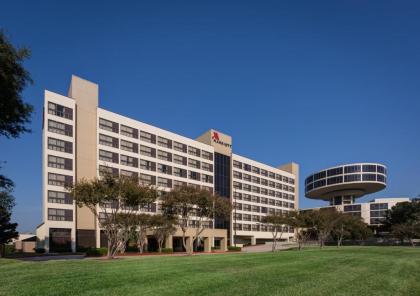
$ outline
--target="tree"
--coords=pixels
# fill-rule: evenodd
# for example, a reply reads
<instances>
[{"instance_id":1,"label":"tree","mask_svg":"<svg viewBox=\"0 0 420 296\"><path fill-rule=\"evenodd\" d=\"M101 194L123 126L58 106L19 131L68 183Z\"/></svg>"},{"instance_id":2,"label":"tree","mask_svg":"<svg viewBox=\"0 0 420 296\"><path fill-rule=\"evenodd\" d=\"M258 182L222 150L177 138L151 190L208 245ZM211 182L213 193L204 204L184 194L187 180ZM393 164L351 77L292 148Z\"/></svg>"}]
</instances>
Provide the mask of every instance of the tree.
<instances>
[{"instance_id":1,"label":"tree","mask_svg":"<svg viewBox=\"0 0 420 296\"><path fill-rule=\"evenodd\" d=\"M96 178L92 180L82 179L67 187L71 195L79 207L85 206L89 208L92 212L98 218L100 226L104 231L107 236L108 242L108 258L113 258L117 252L122 250L122 243L126 242L128 230L135 225L135 212L155 201L157 197L157 192L154 188L140 185L137 179L124 176L114 177L109 174L104 174L102 178Z\"/></svg>"},{"instance_id":2,"label":"tree","mask_svg":"<svg viewBox=\"0 0 420 296\"><path fill-rule=\"evenodd\" d=\"M311 228L315 231L318 239L320 248L323 247L326 240L329 236L339 220L340 220L341 214L337 211L335 207L333 208L322 208L318 210L313 210L309 212L308 217L308 223Z\"/></svg>"},{"instance_id":3,"label":"tree","mask_svg":"<svg viewBox=\"0 0 420 296\"><path fill-rule=\"evenodd\" d=\"M391 233L403 243L406 238L412 246L413 247L415 247L415 243L414 243L413 239L417 237L420 237L420 223L419 222L415 223L404 223L392 225L391 229Z\"/></svg>"},{"instance_id":4,"label":"tree","mask_svg":"<svg viewBox=\"0 0 420 296\"><path fill-rule=\"evenodd\" d=\"M291 211L288 215L288 222L289 226L294 227L296 234L296 240L298 244L298 249L301 250L307 240L311 237L312 233L312 220L311 215L312 217L312 211Z\"/></svg>"},{"instance_id":5,"label":"tree","mask_svg":"<svg viewBox=\"0 0 420 296\"><path fill-rule=\"evenodd\" d=\"M397 204L387 211L386 219L384 223L387 228L390 229L394 225L414 222L420 220L420 199L414 199L409 202L402 202Z\"/></svg>"},{"instance_id":6,"label":"tree","mask_svg":"<svg viewBox=\"0 0 420 296\"><path fill-rule=\"evenodd\" d=\"M29 123L33 108L30 104L26 103L22 100L22 92L28 84L33 83L29 72L24 68L23 63L26 59L30 57L30 51L26 48L15 48L5 35L3 31L0 31L0 134L9 138L16 138L22 133L31 131L25 125Z\"/></svg>"},{"instance_id":7,"label":"tree","mask_svg":"<svg viewBox=\"0 0 420 296\"><path fill-rule=\"evenodd\" d=\"M193 241L200 239L200 236L204 229L210 227L212 219L215 217L223 218L229 216L231 212L231 205L229 201L216 195L204 189L200 189L193 186L180 186L165 194L162 198L162 212L167 217L173 217L176 221L176 225L179 226L182 232L182 245L190 256L194 252L190 245L187 245L187 240L186 233L189 228L195 228L195 233L193 236Z\"/></svg>"},{"instance_id":8,"label":"tree","mask_svg":"<svg viewBox=\"0 0 420 296\"><path fill-rule=\"evenodd\" d=\"M263 217L261 222L271 228L271 230L273 237L272 252L274 252L275 251L277 242L278 234L280 234L279 236L280 240L282 236L284 231L284 227L289 224L290 219L288 215L284 214L271 214L273 215L268 215L264 217Z\"/></svg>"},{"instance_id":9,"label":"tree","mask_svg":"<svg viewBox=\"0 0 420 296\"><path fill-rule=\"evenodd\" d=\"M13 239L18 237L18 233L16 229L18 225L17 223L11 223L11 211L15 204L14 198L9 191L4 190L0 192L0 257L3 257L5 254L5 244L10 243Z\"/></svg>"},{"instance_id":10,"label":"tree","mask_svg":"<svg viewBox=\"0 0 420 296\"><path fill-rule=\"evenodd\" d=\"M175 233L176 229L175 225L175 221L171 218L166 217L162 215L154 215L153 218L153 234L156 239L158 243L159 254L160 252L161 254L163 245L165 238L166 238Z\"/></svg>"},{"instance_id":11,"label":"tree","mask_svg":"<svg viewBox=\"0 0 420 296\"><path fill-rule=\"evenodd\" d=\"M134 238L136 242L139 252L139 253L143 253L145 251L145 247L147 244L147 231L152 228L154 224L153 217L152 215L143 213L136 216L136 220L134 231Z\"/></svg>"},{"instance_id":12,"label":"tree","mask_svg":"<svg viewBox=\"0 0 420 296\"><path fill-rule=\"evenodd\" d=\"M349 214L338 212L338 218L335 223L333 228L330 233L336 238L337 242L337 247L341 247L343 239L347 238L352 239L365 239L370 234L370 230L360 217L353 216Z\"/></svg>"}]
</instances>

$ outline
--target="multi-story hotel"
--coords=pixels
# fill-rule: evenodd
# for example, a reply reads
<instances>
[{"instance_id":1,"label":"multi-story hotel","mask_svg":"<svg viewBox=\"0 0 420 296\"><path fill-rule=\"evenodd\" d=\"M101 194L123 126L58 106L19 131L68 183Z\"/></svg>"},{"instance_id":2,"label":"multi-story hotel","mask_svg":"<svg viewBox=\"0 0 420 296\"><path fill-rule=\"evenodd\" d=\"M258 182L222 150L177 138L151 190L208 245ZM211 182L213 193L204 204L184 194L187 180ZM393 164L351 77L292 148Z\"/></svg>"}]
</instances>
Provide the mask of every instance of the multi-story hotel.
<instances>
[{"instance_id":1,"label":"multi-story hotel","mask_svg":"<svg viewBox=\"0 0 420 296\"><path fill-rule=\"evenodd\" d=\"M260 223L261 217L268 214L285 212L298 208L298 165L294 163L275 168L232 153L232 137L211 129L194 140L111 112L98 107L98 85L72 75L68 97L45 90L43 133L43 222L37 229L38 245L48 251L69 250L75 251L77 247L95 247L106 246L106 239L99 226L98 219L86 208L77 207L65 189L65 185L81 178L92 179L100 176L104 170L113 174L137 176L141 183L155 186L161 191L168 191L177 186L188 184L210 190L230 200L235 207L229 221L212 221L203 233L205 250L209 252L211 245L219 245L224 250L228 243L254 243L270 240L272 236L269 228ZM166 239L165 246L180 249L180 233L178 230L173 236ZM154 213L159 211L158 201L151 206L140 211ZM295 234L292 228L286 230L282 239L287 239Z\"/></svg>"}]
</instances>

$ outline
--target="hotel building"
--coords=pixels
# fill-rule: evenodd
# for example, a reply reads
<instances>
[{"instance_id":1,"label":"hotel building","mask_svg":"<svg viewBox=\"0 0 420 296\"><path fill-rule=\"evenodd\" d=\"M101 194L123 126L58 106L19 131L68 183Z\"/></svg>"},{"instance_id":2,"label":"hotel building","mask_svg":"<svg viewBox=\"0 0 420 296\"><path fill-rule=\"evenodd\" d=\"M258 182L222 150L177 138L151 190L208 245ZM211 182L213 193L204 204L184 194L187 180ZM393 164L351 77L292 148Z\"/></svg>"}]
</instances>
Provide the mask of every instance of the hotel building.
<instances>
[{"instance_id":1,"label":"hotel building","mask_svg":"<svg viewBox=\"0 0 420 296\"><path fill-rule=\"evenodd\" d=\"M214 130L209 130L194 140L141 122L103 109L98 107L98 85L72 75L68 97L45 90L43 126L43 184L42 197L43 203L42 224L37 227L38 246L45 248L47 252L64 251L74 251L79 247L97 247L106 246L106 239L99 226L98 219L85 207L77 207L65 189L65 185L82 178L91 179L98 177L105 171L118 175L137 176L142 184L154 185L160 191L168 191L175 187L188 184L212 191L230 200L234 206L231 218L223 221L216 220L211 222L203 233L205 251L210 251L212 246L216 245L225 250L228 243L254 243L270 240L272 236L269 228L260 223L261 217L268 214L285 212L298 208L298 164L292 163L275 168L232 153L232 137ZM165 246L180 249L180 230L166 239ZM159 200L155 203L139 212L159 213ZM294 235L293 229L286 229L282 239L288 239Z\"/></svg>"}]
</instances>

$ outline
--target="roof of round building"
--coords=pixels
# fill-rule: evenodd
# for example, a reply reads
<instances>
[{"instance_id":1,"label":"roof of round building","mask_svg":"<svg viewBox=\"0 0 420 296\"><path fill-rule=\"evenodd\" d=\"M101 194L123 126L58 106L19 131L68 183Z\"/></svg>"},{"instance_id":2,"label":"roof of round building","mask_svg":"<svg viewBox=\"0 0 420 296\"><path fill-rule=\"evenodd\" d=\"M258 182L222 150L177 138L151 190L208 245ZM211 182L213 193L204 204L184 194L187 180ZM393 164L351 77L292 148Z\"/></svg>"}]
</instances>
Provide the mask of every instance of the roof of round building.
<instances>
[{"instance_id":1,"label":"roof of round building","mask_svg":"<svg viewBox=\"0 0 420 296\"><path fill-rule=\"evenodd\" d=\"M382 190L386 187L387 175L387 171L386 166L378 163L354 163L352 164L346 164L325 169L312 174L305 179L305 196L309 198L316 199L329 200L335 196L346 195L351 195L355 197L360 197L364 195Z\"/></svg>"}]
</instances>

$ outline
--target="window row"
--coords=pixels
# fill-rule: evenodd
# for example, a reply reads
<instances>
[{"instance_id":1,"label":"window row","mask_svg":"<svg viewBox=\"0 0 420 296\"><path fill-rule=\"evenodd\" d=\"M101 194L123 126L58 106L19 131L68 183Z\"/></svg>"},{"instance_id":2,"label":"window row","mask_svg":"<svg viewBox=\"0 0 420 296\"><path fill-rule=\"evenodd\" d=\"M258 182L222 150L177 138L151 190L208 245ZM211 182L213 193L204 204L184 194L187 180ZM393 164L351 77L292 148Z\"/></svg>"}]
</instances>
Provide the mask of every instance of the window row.
<instances>
[{"instance_id":1,"label":"window row","mask_svg":"<svg viewBox=\"0 0 420 296\"><path fill-rule=\"evenodd\" d=\"M52 173L48 173L48 183L49 185L60 186L67 186L72 184L73 182L73 177L71 176L59 174Z\"/></svg>"},{"instance_id":2,"label":"window row","mask_svg":"<svg viewBox=\"0 0 420 296\"><path fill-rule=\"evenodd\" d=\"M270 214L282 213L281 211L283 210L279 209L253 205L234 202L233 204L235 209L237 210L253 212L259 213ZM283 202L283 206L284 207L294 209L294 203L289 203L288 202L288 207L284 205L286 204L287 206L287 203Z\"/></svg>"},{"instance_id":3,"label":"window row","mask_svg":"<svg viewBox=\"0 0 420 296\"><path fill-rule=\"evenodd\" d=\"M73 168L73 163L72 159L66 158L50 155L48 155L48 167L56 168L61 169L68 170L72 170Z\"/></svg>"},{"instance_id":4,"label":"window row","mask_svg":"<svg viewBox=\"0 0 420 296\"><path fill-rule=\"evenodd\" d=\"M293 184L295 183L294 178L289 178L276 173L272 172L244 163L234 160L233 161L233 167L239 169L240 169L267 177L281 181L286 183Z\"/></svg>"},{"instance_id":5,"label":"window row","mask_svg":"<svg viewBox=\"0 0 420 296\"><path fill-rule=\"evenodd\" d=\"M50 132L59 134L72 137L73 135L73 127L74 126L63 123L52 120L48 120L48 131Z\"/></svg>"},{"instance_id":6,"label":"window row","mask_svg":"<svg viewBox=\"0 0 420 296\"><path fill-rule=\"evenodd\" d=\"M48 147L48 149L71 154L73 153L73 143L68 141L61 140L54 138L48 137L47 143Z\"/></svg>"},{"instance_id":7,"label":"window row","mask_svg":"<svg viewBox=\"0 0 420 296\"><path fill-rule=\"evenodd\" d=\"M236 200L240 200L249 201L257 203L268 204L273 205L277 203L275 202L280 202L281 205L281 201L264 197L256 196L257 195L244 194L236 192L234 194L234 199ZM276 196L278 198L282 198L286 200L294 201L294 195L288 194L284 194L282 195L281 193Z\"/></svg>"},{"instance_id":8,"label":"window row","mask_svg":"<svg viewBox=\"0 0 420 296\"><path fill-rule=\"evenodd\" d=\"M73 210L65 209L48 208L48 220L55 221L73 221Z\"/></svg>"},{"instance_id":9,"label":"window row","mask_svg":"<svg viewBox=\"0 0 420 296\"><path fill-rule=\"evenodd\" d=\"M275 191L260 187L251 185L250 184L242 183L234 181L233 184L233 188L239 190L247 191L249 192L260 193L266 195L275 196ZM277 189L278 189L290 192L294 192L294 187L290 186L285 185L277 187Z\"/></svg>"},{"instance_id":10,"label":"window row","mask_svg":"<svg viewBox=\"0 0 420 296\"><path fill-rule=\"evenodd\" d=\"M73 200L69 193L65 192L63 192L48 190L48 201L49 203L68 204L72 204L73 202Z\"/></svg>"},{"instance_id":11,"label":"window row","mask_svg":"<svg viewBox=\"0 0 420 296\"><path fill-rule=\"evenodd\" d=\"M143 131L139 131L138 129L130 127L108 120L99 117L99 128L105 130L116 133L119 133L125 136L140 140L146 142L159 145L159 146L175 150L181 152L186 153L209 160L213 161L213 153L203 150L175 141Z\"/></svg>"},{"instance_id":12,"label":"window row","mask_svg":"<svg viewBox=\"0 0 420 296\"><path fill-rule=\"evenodd\" d=\"M208 163L198 161L194 159L188 159L185 157L159 150L157 152L157 158L164 161L173 162L177 164L188 166L193 168L200 169L205 170L203 171L213 172L213 165ZM118 160L119 154L117 153L99 149L99 159L105 161L115 163L122 163L120 164L136 167L138 167L138 158L127 156L120 153L120 160ZM140 154L146 156L156 158L156 149L149 147L141 145L140 148ZM143 160L145 164L150 163L154 163L152 162Z\"/></svg>"},{"instance_id":13,"label":"window row","mask_svg":"<svg viewBox=\"0 0 420 296\"><path fill-rule=\"evenodd\" d=\"M250 174L242 173L237 171L233 171L233 177L236 179L242 180L253 183L271 187L274 188L286 190L290 190L287 188L292 188L294 187L290 186L280 183L258 177L249 175Z\"/></svg>"},{"instance_id":14,"label":"window row","mask_svg":"<svg viewBox=\"0 0 420 296\"><path fill-rule=\"evenodd\" d=\"M386 169L384 166L376 165L349 165L351 166L346 166L342 167L334 168L324 171L319 172L310 176L305 180L305 184L308 184L318 180L333 176L345 174L350 174L366 172L371 172L373 173L378 172L378 173L386 175Z\"/></svg>"},{"instance_id":15,"label":"window row","mask_svg":"<svg viewBox=\"0 0 420 296\"><path fill-rule=\"evenodd\" d=\"M235 230L242 231L252 231L267 232L271 232L274 230L273 226L262 225L256 224L250 224L234 223L233 226ZM283 232L286 233L294 233L294 228L292 227L283 226Z\"/></svg>"}]
</instances>

